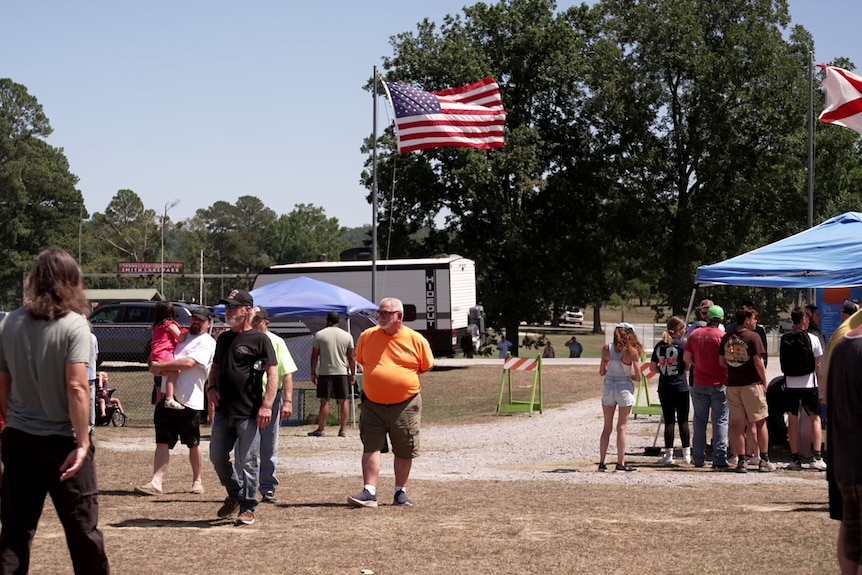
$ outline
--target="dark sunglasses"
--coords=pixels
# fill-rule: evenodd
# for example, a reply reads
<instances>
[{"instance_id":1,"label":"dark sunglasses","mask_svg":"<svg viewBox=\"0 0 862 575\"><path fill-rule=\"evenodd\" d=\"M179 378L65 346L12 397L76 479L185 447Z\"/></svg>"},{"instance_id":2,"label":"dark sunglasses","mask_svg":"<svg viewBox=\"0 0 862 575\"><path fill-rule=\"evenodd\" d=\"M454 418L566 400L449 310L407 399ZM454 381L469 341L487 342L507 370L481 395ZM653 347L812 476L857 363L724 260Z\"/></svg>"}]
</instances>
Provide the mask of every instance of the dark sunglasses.
<instances>
[{"instance_id":1,"label":"dark sunglasses","mask_svg":"<svg viewBox=\"0 0 862 575\"><path fill-rule=\"evenodd\" d=\"M377 312L377 315L381 317L389 317L399 312L396 311L388 311L382 310Z\"/></svg>"},{"instance_id":2,"label":"dark sunglasses","mask_svg":"<svg viewBox=\"0 0 862 575\"><path fill-rule=\"evenodd\" d=\"M239 304L226 303L226 307L230 309L235 309L243 307L247 307L246 306Z\"/></svg>"}]
</instances>

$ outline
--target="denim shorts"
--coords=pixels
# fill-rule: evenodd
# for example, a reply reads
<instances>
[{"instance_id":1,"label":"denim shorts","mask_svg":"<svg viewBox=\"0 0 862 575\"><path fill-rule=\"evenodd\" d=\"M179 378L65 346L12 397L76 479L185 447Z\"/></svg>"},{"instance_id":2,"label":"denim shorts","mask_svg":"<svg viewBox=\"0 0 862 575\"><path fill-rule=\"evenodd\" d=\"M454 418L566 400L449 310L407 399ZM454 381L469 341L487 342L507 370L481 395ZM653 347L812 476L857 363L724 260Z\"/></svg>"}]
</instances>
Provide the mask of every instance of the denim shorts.
<instances>
[{"instance_id":1,"label":"denim shorts","mask_svg":"<svg viewBox=\"0 0 862 575\"><path fill-rule=\"evenodd\" d=\"M610 406L618 405L622 407L632 406L635 404L634 383L629 377L618 379L612 379L606 378L604 385L602 398L601 401L603 405Z\"/></svg>"}]
</instances>

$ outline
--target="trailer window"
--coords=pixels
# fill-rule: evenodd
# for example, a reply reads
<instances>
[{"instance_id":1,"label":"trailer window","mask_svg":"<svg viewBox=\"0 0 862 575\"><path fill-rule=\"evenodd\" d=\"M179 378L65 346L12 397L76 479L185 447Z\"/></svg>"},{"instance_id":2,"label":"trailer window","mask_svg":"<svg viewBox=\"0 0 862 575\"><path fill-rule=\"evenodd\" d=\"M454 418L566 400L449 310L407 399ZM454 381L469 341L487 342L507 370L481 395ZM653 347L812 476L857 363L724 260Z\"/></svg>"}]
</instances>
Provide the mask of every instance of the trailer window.
<instances>
[{"instance_id":1,"label":"trailer window","mask_svg":"<svg viewBox=\"0 0 862 575\"><path fill-rule=\"evenodd\" d=\"M417 316L416 311L416 306L412 304L403 304L404 311L403 312L403 319L402 321L406 322L415 321Z\"/></svg>"}]
</instances>

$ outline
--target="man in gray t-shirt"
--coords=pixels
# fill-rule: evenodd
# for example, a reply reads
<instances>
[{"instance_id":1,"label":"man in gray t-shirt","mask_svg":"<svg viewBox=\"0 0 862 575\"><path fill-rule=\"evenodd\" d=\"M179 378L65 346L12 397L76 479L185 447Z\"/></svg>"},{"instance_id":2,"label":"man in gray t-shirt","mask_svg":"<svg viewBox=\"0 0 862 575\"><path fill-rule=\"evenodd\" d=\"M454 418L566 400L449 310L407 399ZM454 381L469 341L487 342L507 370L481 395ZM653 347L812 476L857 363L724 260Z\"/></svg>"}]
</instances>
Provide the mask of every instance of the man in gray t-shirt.
<instances>
[{"instance_id":1,"label":"man in gray t-shirt","mask_svg":"<svg viewBox=\"0 0 862 575\"><path fill-rule=\"evenodd\" d=\"M50 494L55 509L63 524L75 573L96 575L110 573L102 533L98 528L98 488L89 425L91 398L87 377L87 365L91 360L91 339L87 320L81 315L90 309L83 292L80 269L74 259L64 250L52 247L41 252L25 282L26 305L8 315L0 325L0 410L7 420L3 435L3 488L0 492L0 564L6 572L27 571L30 560L31 545L46 496Z\"/></svg>"},{"instance_id":2,"label":"man in gray t-shirt","mask_svg":"<svg viewBox=\"0 0 862 575\"><path fill-rule=\"evenodd\" d=\"M330 312L327 317L327 327L317 332L314 337L311 361L311 379L317 386L317 396L320 401L320 408L317 429L307 435L319 437L324 435L330 406L330 397L338 401L340 417L340 429L338 435L343 438L346 434L346 425L348 418L348 407L347 400L350 389L355 383L355 350L352 336L338 326L340 318L338 312Z\"/></svg>"}]
</instances>

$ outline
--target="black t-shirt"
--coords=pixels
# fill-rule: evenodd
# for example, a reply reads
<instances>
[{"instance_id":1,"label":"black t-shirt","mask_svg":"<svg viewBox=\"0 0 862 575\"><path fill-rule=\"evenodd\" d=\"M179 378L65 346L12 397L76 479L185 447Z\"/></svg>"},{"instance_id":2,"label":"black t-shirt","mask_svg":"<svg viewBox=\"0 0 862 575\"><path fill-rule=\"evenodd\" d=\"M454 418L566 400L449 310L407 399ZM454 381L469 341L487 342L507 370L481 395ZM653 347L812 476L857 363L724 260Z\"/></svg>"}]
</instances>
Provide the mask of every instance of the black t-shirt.
<instances>
[{"instance_id":1,"label":"black t-shirt","mask_svg":"<svg viewBox=\"0 0 862 575\"><path fill-rule=\"evenodd\" d=\"M236 332L231 330L221 334L217 340L213 363L219 367L218 388L220 399L217 411L225 416L255 418L263 400L262 377L268 365L277 365L277 357L269 338L265 333L255 330Z\"/></svg>"},{"instance_id":2,"label":"black t-shirt","mask_svg":"<svg viewBox=\"0 0 862 575\"><path fill-rule=\"evenodd\" d=\"M719 355L724 357L728 366L727 373L727 386L743 386L761 382L761 378L756 369L754 358L764 353L763 345L759 335L747 329L742 329L727 334L723 337L719 349Z\"/></svg>"},{"instance_id":3,"label":"black t-shirt","mask_svg":"<svg viewBox=\"0 0 862 575\"><path fill-rule=\"evenodd\" d=\"M685 372L686 368L683 358L685 345L682 339L674 338L671 345L661 341L656 345L652 355L651 361L657 364L659 368L659 380L658 391L688 391L688 385Z\"/></svg>"}]
</instances>

